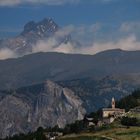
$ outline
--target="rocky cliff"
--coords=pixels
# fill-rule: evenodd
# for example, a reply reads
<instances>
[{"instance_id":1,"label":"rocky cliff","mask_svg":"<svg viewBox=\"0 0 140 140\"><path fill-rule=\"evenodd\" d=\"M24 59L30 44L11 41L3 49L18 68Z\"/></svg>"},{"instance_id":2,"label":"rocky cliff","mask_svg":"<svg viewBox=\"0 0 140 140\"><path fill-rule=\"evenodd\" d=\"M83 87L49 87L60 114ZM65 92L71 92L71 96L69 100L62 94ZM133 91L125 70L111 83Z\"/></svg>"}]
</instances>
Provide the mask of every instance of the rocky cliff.
<instances>
[{"instance_id":1,"label":"rocky cliff","mask_svg":"<svg viewBox=\"0 0 140 140\"><path fill-rule=\"evenodd\" d=\"M0 116L0 137L4 137L18 133L27 133L27 132L36 130L39 126L46 127L58 125L60 127L64 127L65 125L66 124L74 122L76 120L81 120L86 112L82 101L74 92L67 88L64 88L55 83L51 81L47 80L44 84L44 85L37 88L39 90L32 91L28 88L19 89L15 91L11 92L11 91L6 94L2 95L2 91L1 90L0 109L1 107ZM34 90L33 86L31 90Z\"/></svg>"}]
</instances>

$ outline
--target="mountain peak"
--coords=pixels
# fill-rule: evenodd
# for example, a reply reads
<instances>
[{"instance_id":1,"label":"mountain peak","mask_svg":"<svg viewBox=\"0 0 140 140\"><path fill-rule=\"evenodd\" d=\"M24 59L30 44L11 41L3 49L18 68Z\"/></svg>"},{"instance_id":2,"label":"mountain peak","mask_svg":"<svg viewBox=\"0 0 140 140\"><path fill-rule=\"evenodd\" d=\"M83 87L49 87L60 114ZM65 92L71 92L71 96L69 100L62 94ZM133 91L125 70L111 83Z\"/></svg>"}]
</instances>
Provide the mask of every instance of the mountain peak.
<instances>
[{"instance_id":1,"label":"mountain peak","mask_svg":"<svg viewBox=\"0 0 140 140\"><path fill-rule=\"evenodd\" d=\"M36 26L36 23L33 21L31 21L29 22L26 24L25 24L24 28L24 32L30 32L32 29L33 31Z\"/></svg>"},{"instance_id":2,"label":"mountain peak","mask_svg":"<svg viewBox=\"0 0 140 140\"><path fill-rule=\"evenodd\" d=\"M46 41L51 38L53 38L57 41L55 41L56 43L51 47L57 47L64 43L67 44L68 42L73 43L73 46L75 46L78 44L74 42L76 41L72 41L71 36L70 34L57 34L55 33L61 31L61 29L55 22L52 18L44 18L44 19L38 22L33 21L33 20L25 24L23 31L17 36L13 38L11 38L4 40L0 41L0 48L7 48L14 51L14 53L18 56L22 56L26 54L32 53L33 49L34 51L33 47L36 46L36 43L41 40Z\"/></svg>"},{"instance_id":3,"label":"mountain peak","mask_svg":"<svg viewBox=\"0 0 140 140\"><path fill-rule=\"evenodd\" d=\"M48 37L49 36L55 33L59 28L59 27L54 21L52 18L45 18L39 22L31 21L26 24L25 24L23 32L20 34L23 36L25 36L31 33L41 37L46 36Z\"/></svg>"}]
</instances>

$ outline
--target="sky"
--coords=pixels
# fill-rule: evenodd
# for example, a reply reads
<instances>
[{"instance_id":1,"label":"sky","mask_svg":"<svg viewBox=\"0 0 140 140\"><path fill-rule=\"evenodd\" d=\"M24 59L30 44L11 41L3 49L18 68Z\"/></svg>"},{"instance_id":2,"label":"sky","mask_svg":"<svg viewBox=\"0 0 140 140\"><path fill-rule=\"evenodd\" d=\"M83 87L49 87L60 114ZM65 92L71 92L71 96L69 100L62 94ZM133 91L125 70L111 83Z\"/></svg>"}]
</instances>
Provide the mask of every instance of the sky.
<instances>
[{"instance_id":1,"label":"sky","mask_svg":"<svg viewBox=\"0 0 140 140\"><path fill-rule=\"evenodd\" d=\"M115 45L123 40L125 41L128 40L134 43L139 43L140 39L140 0L0 0L0 39L5 38L12 37L18 35L22 31L25 24L30 21L33 20L37 22L43 19L43 18L47 18L51 17L58 25L70 31L73 38L81 43L88 45L98 44L100 44L103 42L115 44Z\"/></svg>"}]
</instances>

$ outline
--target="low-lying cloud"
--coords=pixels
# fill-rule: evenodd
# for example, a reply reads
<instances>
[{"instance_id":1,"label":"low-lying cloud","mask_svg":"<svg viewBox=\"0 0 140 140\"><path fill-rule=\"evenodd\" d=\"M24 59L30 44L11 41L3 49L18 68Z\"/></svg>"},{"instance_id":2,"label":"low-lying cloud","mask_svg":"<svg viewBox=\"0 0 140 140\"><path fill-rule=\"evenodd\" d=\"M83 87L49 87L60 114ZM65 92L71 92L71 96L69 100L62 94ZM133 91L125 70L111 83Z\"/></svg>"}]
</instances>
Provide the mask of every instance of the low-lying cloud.
<instances>
[{"instance_id":1,"label":"low-lying cloud","mask_svg":"<svg viewBox=\"0 0 140 140\"><path fill-rule=\"evenodd\" d=\"M15 52L9 49L5 48L6 49L0 49L0 59L3 60L4 59L17 57L18 56L14 53Z\"/></svg>"},{"instance_id":2,"label":"low-lying cloud","mask_svg":"<svg viewBox=\"0 0 140 140\"><path fill-rule=\"evenodd\" d=\"M58 5L69 4L73 4L84 3L85 1L85 0L0 0L0 6L13 6L23 4L39 4L54 5ZM86 0L86 3L87 3L87 2L91 4L94 3L99 2L106 3L114 1L117 1L115 0L91 0L93 1L89 0Z\"/></svg>"},{"instance_id":3,"label":"low-lying cloud","mask_svg":"<svg viewBox=\"0 0 140 140\"><path fill-rule=\"evenodd\" d=\"M135 35L130 35L130 36L117 40L119 41L115 41L101 42L103 43L98 42L92 43L94 44L90 47L87 47L87 49L83 48L81 52L85 54L93 54L103 51L113 49L119 49L123 50L130 51L140 50L140 42L138 41L137 40Z\"/></svg>"},{"instance_id":4,"label":"low-lying cloud","mask_svg":"<svg viewBox=\"0 0 140 140\"><path fill-rule=\"evenodd\" d=\"M80 54L88 54L93 55L100 52L113 49L120 49L128 51L131 51L140 50L140 41L138 41L135 35L130 35L130 36L122 38L117 41L112 41L100 42L98 41L93 43L92 45L88 46L77 46L73 43L69 42L65 43L62 43L58 45L58 41L57 38L51 38L46 41L44 40L38 41L36 45L34 47L33 45L32 53L43 52L58 52L63 53ZM13 51L5 48L6 49L0 49L0 59L3 60L3 59L19 57L20 56ZM27 51L26 54L28 53Z\"/></svg>"},{"instance_id":5,"label":"low-lying cloud","mask_svg":"<svg viewBox=\"0 0 140 140\"><path fill-rule=\"evenodd\" d=\"M23 4L39 4L54 5L60 5L68 3L77 3L81 1L82 0L0 0L0 6L11 6Z\"/></svg>"},{"instance_id":6,"label":"low-lying cloud","mask_svg":"<svg viewBox=\"0 0 140 140\"><path fill-rule=\"evenodd\" d=\"M0 0L0 6L11 6L20 4L20 0Z\"/></svg>"},{"instance_id":7,"label":"low-lying cloud","mask_svg":"<svg viewBox=\"0 0 140 140\"><path fill-rule=\"evenodd\" d=\"M136 50L140 50L140 42L136 39L135 35L131 35L129 36L124 38L117 41L100 42L95 42L90 46L85 46L79 47L75 46L71 43L70 42L66 44L64 43L63 43L56 47L55 46L57 42L54 38L47 41L39 41L33 49L33 52L60 52L67 53L84 54L88 54L92 55L102 51L113 49L119 49L131 51Z\"/></svg>"},{"instance_id":8,"label":"low-lying cloud","mask_svg":"<svg viewBox=\"0 0 140 140\"><path fill-rule=\"evenodd\" d=\"M120 31L123 32L134 32L135 31L136 33L137 30L140 31L139 28L140 30L140 21L136 21L138 22L126 22L122 23L121 28L120 26Z\"/></svg>"}]
</instances>

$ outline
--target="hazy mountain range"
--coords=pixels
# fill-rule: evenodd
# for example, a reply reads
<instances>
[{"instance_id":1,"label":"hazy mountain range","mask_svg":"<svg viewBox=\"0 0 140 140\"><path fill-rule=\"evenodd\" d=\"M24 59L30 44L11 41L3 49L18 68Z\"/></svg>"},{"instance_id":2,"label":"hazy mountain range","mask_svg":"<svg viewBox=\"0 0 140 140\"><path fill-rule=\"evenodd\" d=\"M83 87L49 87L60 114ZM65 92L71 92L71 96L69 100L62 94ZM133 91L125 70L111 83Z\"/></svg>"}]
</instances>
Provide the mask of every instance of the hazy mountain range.
<instances>
[{"instance_id":1,"label":"hazy mountain range","mask_svg":"<svg viewBox=\"0 0 140 140\"><path fill-rule=\"evenodd\" d=\"M95 79L99 79L105 76L115 75L116 76L122 78L127 76L131 78L135 76L137 81L140 69L139 61L140 59L140 51L131 52L118 50L110 50L94 55L85 55L75 54L49 53L37 53L25 56L20 58L14 59L1 60L0 63L0 78L1 76L0 84L0 88L5 89L15 88L40 83L47 79L49 79L57 81L62 81L76 79L86 78L91 77Z\"/></svg>"}]
</instances>

